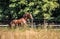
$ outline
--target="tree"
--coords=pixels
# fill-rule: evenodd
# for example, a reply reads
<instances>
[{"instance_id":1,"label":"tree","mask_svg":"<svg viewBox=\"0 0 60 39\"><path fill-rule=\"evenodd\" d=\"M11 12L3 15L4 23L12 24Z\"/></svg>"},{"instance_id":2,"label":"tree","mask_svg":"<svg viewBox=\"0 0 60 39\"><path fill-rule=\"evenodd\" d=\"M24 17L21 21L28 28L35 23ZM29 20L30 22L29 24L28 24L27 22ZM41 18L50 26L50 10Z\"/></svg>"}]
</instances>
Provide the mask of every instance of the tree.
<instances>
[{"instance_id":1,"label":"tree","mask_svg":"<svg viewBox=\"0 0 60 39\"><path fill-rule=\"evenodd\" d=\"M52 13L53 15L52 10L54 11L56 7L57 9L59 5L57 2L57 0L7 0L3 1L5 0L0 0L0 20L5 19L9 19L7 20L11 19L9 20L14 19L16 19L21 18L24 13L26 12L30 12L33 16L34 18L41 19L45 19L49 20L51 19L49 18L54 19L54 17L52 17Z\"/></svg>"}]
</instances>

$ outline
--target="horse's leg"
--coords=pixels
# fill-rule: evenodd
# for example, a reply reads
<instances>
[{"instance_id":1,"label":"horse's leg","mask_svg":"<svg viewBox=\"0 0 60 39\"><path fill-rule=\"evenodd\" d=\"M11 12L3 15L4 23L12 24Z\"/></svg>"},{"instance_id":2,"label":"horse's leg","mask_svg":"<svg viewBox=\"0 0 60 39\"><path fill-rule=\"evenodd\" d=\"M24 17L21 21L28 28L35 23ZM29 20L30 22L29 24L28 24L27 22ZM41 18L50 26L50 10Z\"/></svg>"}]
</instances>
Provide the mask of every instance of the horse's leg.
<instances>
[{"instance_id":1,"label":"horse's leg","mask_svg":"<svg viewBox=\"0 0 60 39\"><path fill-rule=\"evenodd\" d=\"M15 26L14 22L12 25L11 23L11 25L12 30Z\"/></svg>"},{"instance_id":2,"label":"horse's leg","mask_svg":"<svg viewBox=\"0 0 60 39\"><path fill-rule=\"evenodd\" d=\"M21 21L20 26L23 26L23 23Z\"/></svg>"},{"instance_id":3,"label":"horse's leg","mask_svg":"<svg viewBox=\"0 0 60 39\"><path fill-rule=\"evenodd\" d=\"M27 24L27 23L23 23L23 26L26 30L28 25Z\"/></svg>"},{"instance_id":4,"label":"horse's leg","mask_svg":"<svg viewBox=\"0 0 60 39\"><path fill-rule=\"evenodd\" d=\"M20 22L18 25L20 28L22 26Z\"/></svg>"},{"instance_id":5,"label":"horse's leg","mask_svg":"<svg viewBox=\"0 0 60 39\"><path fill-rule=\"evenodd\" d=\"M18 23L16 23L15 26L16 29L18 27Z\"/></svg>"},{"instance_id":6,"label":"horse's leg","mask_svg":"<svg viewBox=\"0 0 60 39\"><path fill-rule=\"evenodd\" d=\"M20 30L22 28L22 24L20 23L18 25L20 26L18 26Z\"/></svg>"},{"instance_id":7,"label":"horse's leg","mask_svg":"<svg viewBox=\"0 0 60 39\"><path fill-rule=\"evenodd\" d=\"M11 28L12 24L12 22L9 23L9 28Z\"/></svg>"},{"instance_id":8,"label":"horse's leg","mask_svg":"<svg viewBox=\"0 0 60 39\"><path fill-rule=\"evenodd\" d=\"M16 25L18 28L19 24L19 23L17 23Z\"/></svg>"}]
</instances>

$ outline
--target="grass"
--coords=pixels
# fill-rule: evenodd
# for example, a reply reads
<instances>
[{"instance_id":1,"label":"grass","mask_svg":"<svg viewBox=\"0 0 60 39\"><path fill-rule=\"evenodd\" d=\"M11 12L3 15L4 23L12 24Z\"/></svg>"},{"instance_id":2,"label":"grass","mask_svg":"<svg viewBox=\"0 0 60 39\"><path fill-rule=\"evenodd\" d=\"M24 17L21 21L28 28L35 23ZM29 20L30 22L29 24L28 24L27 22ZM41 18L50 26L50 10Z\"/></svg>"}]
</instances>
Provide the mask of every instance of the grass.
<instances>
[{"instance_id":1,"label":"grass","mask_svg":"<svg viewBox=\"0 0 60 39\"><path fill-rule=\"evenodd\" d=\"M7 27L2 28L4 27L1 28L0 26L0 39L60 39L60 29L38 29L28 28L24 29L22 28L10 29Z\"/></svg>"}]
</instances>

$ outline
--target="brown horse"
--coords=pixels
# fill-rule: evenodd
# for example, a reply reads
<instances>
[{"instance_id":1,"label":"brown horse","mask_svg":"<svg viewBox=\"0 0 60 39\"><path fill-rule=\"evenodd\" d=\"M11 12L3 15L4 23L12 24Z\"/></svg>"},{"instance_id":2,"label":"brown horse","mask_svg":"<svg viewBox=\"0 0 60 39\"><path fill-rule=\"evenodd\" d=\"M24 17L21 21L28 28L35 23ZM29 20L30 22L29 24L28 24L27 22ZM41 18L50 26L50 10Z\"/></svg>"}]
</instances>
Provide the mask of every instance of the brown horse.
<instances>
[{"instance_id":1,"label":"brown horse","mask_svg":"<svg viewBox=\"0 0 60 39\"><path fill-rule=\"evenodd\" d=\"M25 13L22 18L14 20L13 19L10 23L11 28L13 26L25 25L27 24L27 19L32 19L33 21L33 18L31 14L29 13Z\"/></svg>"}]
</instances>

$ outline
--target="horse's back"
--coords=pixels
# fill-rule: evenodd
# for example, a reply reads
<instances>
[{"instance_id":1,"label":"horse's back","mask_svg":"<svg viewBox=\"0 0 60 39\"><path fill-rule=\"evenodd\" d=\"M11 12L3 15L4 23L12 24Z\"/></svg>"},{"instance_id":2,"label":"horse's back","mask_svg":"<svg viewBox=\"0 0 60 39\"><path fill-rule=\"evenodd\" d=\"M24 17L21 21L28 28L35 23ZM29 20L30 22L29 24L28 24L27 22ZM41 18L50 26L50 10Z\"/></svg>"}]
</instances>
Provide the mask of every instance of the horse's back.
<instances>
[{"instance_id":1,"label":"horse's back","mask_svg":"<svg viewBox=\"0 0 60 39\"><path fill-rule=\"evenodd\" d=\"M15 23L13 24L17 23L17 20L13 20L9 23L11 24Z\"/></svg>"},{"instance_id":2,"label":"horse's back","mask_svg":"<svg viewBox=\"0 0 60 39\"><path fill-rule=\"evenodd\" d=\"M23 18L22 18L18 20L20 23L26 23L26 20Z\"/></svg>"}]
</instances>

